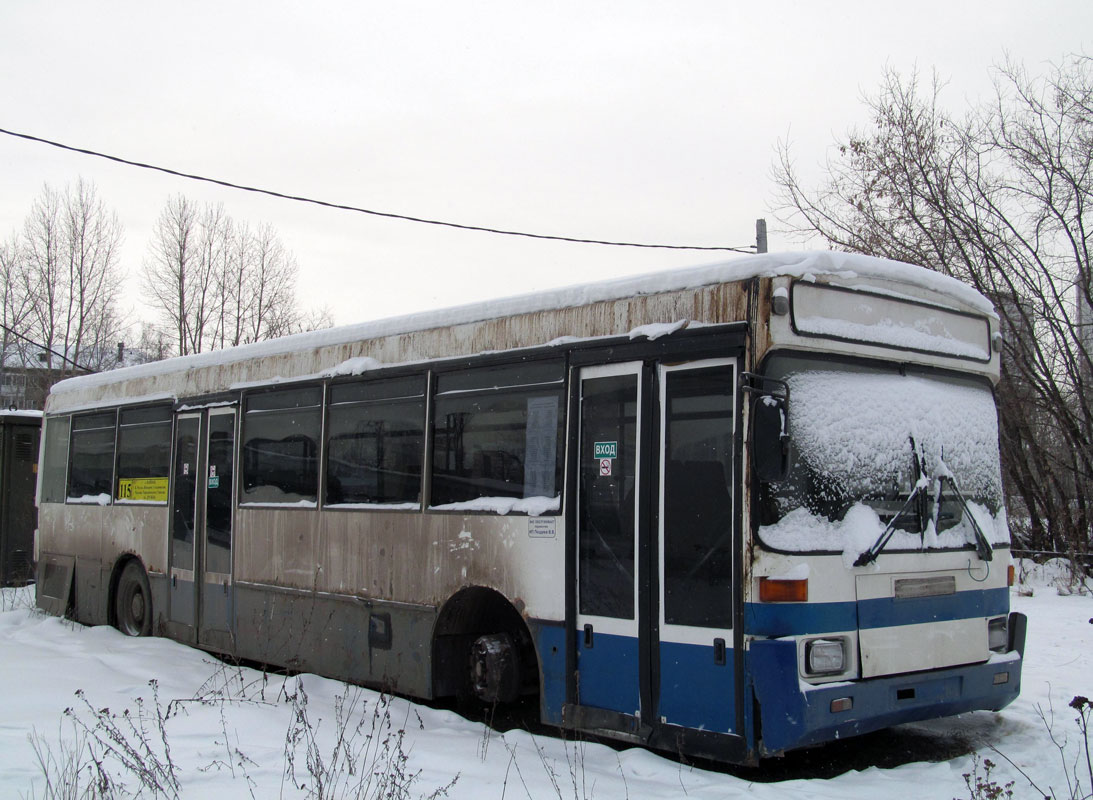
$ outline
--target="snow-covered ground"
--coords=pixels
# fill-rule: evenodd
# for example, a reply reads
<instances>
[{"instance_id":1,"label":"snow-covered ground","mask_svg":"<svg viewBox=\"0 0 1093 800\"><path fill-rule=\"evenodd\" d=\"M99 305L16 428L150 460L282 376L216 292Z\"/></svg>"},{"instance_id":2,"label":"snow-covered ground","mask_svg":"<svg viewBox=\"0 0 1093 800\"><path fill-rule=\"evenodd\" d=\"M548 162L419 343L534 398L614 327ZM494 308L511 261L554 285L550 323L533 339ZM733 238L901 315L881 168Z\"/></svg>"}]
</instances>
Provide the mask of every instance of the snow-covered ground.
<instances>
[{"instance_id":1,"label":"snow-covered ground","mask_svg":"<svg viewBox=\"0 0 1093 800\"><path fill-rule=\"evenodd\" d=\"M874 800L879 797L969 798L963 775L973 768L972 754L937 763L913 761L892 769L872 767L831 777L763 782L687 766L639 748L617 750L597 743L576 743L517 730L499 734L448 711L435 710L310 675L285 678L223 665L203 653L163 639L131 639L108 627L86 628L34 611L31 591L3 589L0 606L0 797L46 797L46 777L38 758L54 761L54 779L66 765L85 765L84 783L92 778L90 752L103 753L107 742L122 756L127 745L152 748L140 756L145 768L169 761L163 749L159 718L184 798L357 797L428 797L436 790L450 798L642 798L811 797ZM1015 797L1037 796L1017 766L1044 791L1071 797L1060 753L1040 716L1045 714L1084 793L1091 791L1071 698L1093 695L1093 600L1089 595L1059 594L1050 569L1038 568L1013 595L1013 607L1030 617L1022 696L1002 713L979 712L914 726L914 741L926 736L971 741L980 755L998 764L990 776L1001 784L1013 780ZM139 779L108 756L104 767L133 794L141 788ZM144 727L143 737L135 735L128 722ZM119 734L112 736L103 721L116 726ZM370 789L356 793L362 780Z\"/></svg>"}]
</instances>

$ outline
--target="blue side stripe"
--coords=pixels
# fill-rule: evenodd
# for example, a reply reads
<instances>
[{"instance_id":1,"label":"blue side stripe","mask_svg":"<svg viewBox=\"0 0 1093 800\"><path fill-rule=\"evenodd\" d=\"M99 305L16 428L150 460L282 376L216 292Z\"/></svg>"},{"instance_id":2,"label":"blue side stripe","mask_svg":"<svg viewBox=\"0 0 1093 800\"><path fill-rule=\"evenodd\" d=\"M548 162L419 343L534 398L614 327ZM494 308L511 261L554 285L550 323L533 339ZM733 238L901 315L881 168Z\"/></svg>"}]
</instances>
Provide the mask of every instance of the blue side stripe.
<instances>
[{"instance_id":1,"label":"blue side stripe","mask_svg":"<svg viewBox=\"0 0 1093 800\"><path fill-rule=\"evenodd\" d=\"M825 633L857 629L857 608L854 602L833 603L750 603L745 605L745 632L752 634L776 637L804 633Z\"/></svg>"},{"instance_id":2,"label":"blue side stripe","mask_svg":"<svg viewBox=\"0 0 1093 800\"><path fill-rule=\"evenodd\" d=\"M972 618L1005 615L1009 609L1009 589L1003 588L967 591L945 596L900 599L888 598L832 603L748 603L745 608L745 631L751 634L770 636L825 633L861 629L888 627Z\"/></svg>"}]
</instances>

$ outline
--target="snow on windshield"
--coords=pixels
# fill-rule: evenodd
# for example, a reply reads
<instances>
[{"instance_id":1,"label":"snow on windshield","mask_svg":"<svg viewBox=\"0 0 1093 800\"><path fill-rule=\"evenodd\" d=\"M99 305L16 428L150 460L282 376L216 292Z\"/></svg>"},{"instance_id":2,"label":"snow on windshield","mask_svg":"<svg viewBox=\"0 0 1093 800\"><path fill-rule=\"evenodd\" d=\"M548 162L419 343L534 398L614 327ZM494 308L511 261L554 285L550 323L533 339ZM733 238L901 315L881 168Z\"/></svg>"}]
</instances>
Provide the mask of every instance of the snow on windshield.
<instances>
[{"instance_id":1,"label":"snow on windshield","mask_svg":"<svg viewBox=\"0 0 1093 800\"><path fill-rule=\"evenodd\" d=\"M888 518L900 507L915 485L916 477L911 441L923 456L926 474L932 479L951 473L988 540L998 544L1009 541L1001 499L997 420L993 395L986 384L956 379L866 371L863 367L841 369L796 359L785 359L785 379L790 388L790 430L796 460L788 481L767 487L767 506L760 534L765 543L780 550L865 550L884 529L886 522L878 512L888 504ZM951 531L935 531L932 526L924 534L898 532L889 547L956 547L972 541L970 521L963 519Z\"/></svg>"},{"instance_id":2,"label":"snow on windshield","mask_svg":"<svg viewBox=\"0 0 1093 800\"><path fill-rule=\"evenodd\" d=\"M885 493L898 477L903 484L913 481L911 439L926 455L926 472L931 475L937 473L942 455L966 496L999 498L1000 490L997 419L993 395L986 386L952 382L918 376L828 370L799 372L788 379L791 401L791 433L799 460L848 488L857 487L866 493Z\"/></svg>"}]
</instances>

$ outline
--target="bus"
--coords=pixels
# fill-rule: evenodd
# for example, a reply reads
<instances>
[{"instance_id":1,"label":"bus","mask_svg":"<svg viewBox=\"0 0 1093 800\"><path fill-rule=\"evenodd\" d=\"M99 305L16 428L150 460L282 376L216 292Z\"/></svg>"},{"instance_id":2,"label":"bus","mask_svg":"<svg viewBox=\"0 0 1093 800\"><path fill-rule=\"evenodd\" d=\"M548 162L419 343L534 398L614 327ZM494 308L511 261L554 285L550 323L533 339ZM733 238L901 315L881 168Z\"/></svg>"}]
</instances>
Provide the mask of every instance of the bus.
<instances>
[{"instance_id":1,"label":"bus","mask_svg":"<svg viewBox=\"0 0 1093 800\"><path fill-rule=\"evenodd\" d=\"M320 674L417 698L534 706L545 724L697 757L744 763L899 723L1006 706L1019 694L1026 619L1009 611L1009 537L1003 501L995 399L1002 336L990 302L954 279L914 266L847 253L763 255L314 332L65 380L48 396L39 475L38 604L48 611L135 635L161 635L226 656Z\"/></svg>"}]
</instances>

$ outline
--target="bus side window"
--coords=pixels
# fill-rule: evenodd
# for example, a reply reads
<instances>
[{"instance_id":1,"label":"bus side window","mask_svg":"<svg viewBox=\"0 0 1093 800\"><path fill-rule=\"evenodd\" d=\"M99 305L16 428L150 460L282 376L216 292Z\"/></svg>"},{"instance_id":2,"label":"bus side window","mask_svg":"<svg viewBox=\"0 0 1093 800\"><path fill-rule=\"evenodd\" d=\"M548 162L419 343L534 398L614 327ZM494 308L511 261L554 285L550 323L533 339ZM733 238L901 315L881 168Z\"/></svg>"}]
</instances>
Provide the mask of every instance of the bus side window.
<instances>
[{"instance_id":1,"label":"bus side window","mask_svg":"<svg viewBox=\"0 0 1093 800\"><path fill-rule=\"evenodd\" d=\"M41 503L63 503L66 497L66 479L71 423L71 416L52 416L45 419L45 457L41 466Z\"/></svg>"},{"instance_id":2,"label":"bus side window","mask_svg":"<svg viewBox=\"0 0 1093 800\"><path fill-rule=\"evenodd\" d=\"M242 467L243 476L241 503L277 503L316 502L318 493L319 471L319 450L322 415L322 387L313 386L253 394L247 398L243 426Z\"/></svg>"},{"instance_id":3,"label":"bus side window","mask_svg":"<svg viewBox=\"0 0 1093 800\"><path fill-rule=\"evenodd\" d=\"M117 468L118 479L115 486L115 499L123 498L159 502L167 502L171 444L171 409L168 405L121 410L119 417Z\"/></svg>"},{"instance_id":4,"label":"bus side window","mask_svg":"<svg viewBox=\"0 0 1093 800\"><path fill-rule=\"evenodd\" d=\"M111 496L114 464L116 412L112 410L108 412L74 417L72 423L68 487L67 496L69 500L85 500L95 499L102 495Z\"/></svg>"},{"instance_id":5,"label":"bus side window","mask_svg":"<svg viewBox=\"0 0 1093 800\"><path fill-rule=\"evenodd\" d=\"M349 504L389 504L416 503L420 501L422 465L424 446L425 378L421 376L331 385L328 410L328 439L325 459L327 472L324 503L328 505Z\"/></svg>"},{"instance_id":6,"label":"bus side window","mask_svg":"<svg viewBox=\"0 0 1093 800\"><path fill-rule=\"evenodd\" d=\"M435 507L487 498L553 498L559 495L561 480L559 443L563 427L562 399L563 365L559 360L439 374L435 399L431 505Z\"/></svg>"}]
</instances>

